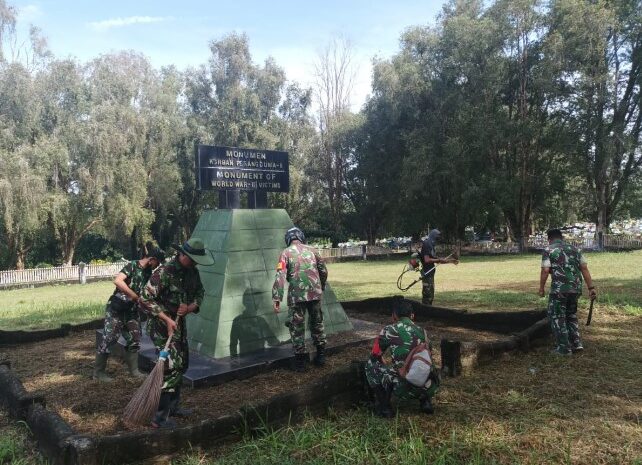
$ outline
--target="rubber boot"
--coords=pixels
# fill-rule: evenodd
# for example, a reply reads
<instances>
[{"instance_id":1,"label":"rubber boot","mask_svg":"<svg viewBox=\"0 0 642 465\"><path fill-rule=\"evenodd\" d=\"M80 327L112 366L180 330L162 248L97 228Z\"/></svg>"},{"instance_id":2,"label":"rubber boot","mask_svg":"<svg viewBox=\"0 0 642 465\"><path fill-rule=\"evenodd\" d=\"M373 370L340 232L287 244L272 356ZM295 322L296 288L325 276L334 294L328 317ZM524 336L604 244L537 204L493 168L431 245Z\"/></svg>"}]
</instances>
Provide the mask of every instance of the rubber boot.
<instances>
[{"instance_id":1,"label":"rubber boot","mask_svg":"<svg viewBox=\"0 0 642 465\"><path fill-rule=\"evenodd\" d=\"M317 348L316 355L313 361L314 364L319 367L323 367L324 366L326 361L325 354L325 347L323 346L316 346Z\"/></svg>"},{"instance_id":2,"label":"rubber boot","mask_svg":"<svg viewBox=\"0 0 642 465\"><path fill-rule=\"evenodd\" d=\"M304 354L295 354L295 356L293 366L293 371L301 373L306 372L307 368L306 366L308 361L309 361L309 357L307 353L302 353Z\"/></svg>"},{"instance_id":3,"label":"rubber boot","mask_svg":"<svg viewBox=\"0 0 642 465\"><path fill-rule=\"evenodd\" d=\"M177 387L174 393L172 393L170 405L170 410L169 417L186 417L190 416L193 412L191 409L183 408L179 407L180 399L180 387Z\"/></svg>"},{"instance_id":4,"label":"rubber boot","mask_svg":"<svg viewBox=\"0 0 642 465\"><path fill-rule=\"evenodd\" d=\"M162 392L160 397L158 409L151 424L153 428L169 429L173 428L177 426L175 421L169 418L172 398L174 393L166 392Z\"/></svg>"},{"instance_id":5,"label":"rubber boot","mask_svg":"<svg viewBox=\"0 0 642 465\"><path fill-rule=\"evenodd\" d=\"M374 413L378 416L386 418L390 418L394 417L394 413L391 406L390 402L391 392L385 389L381 386L376 386L374 389L376 400L375 412Z\"/></svg>"},{"instance_id":6,"label":"rubber boot","mask_svg":"<svg viewBox=\"0 0 642 465\"><path fill-rule=\"evenodd\" d=\"M95 362L93 375L93 379L97 380L100 382L112 382L113 378L109 377L105 372L109 355L108 353L97 353L95 358Z\"/></svg>"},{"instance_id":7,"label":"rubber boot","mask_svg":"<svg viewBox=\"0 0 642 465\"><path fill-rule=\"evenodd\" d=\"M138 352L130 352L126 351L124 355L124 359L128 368L128 371L131 377L141 379L145 379L146 375L138 370Z\"/></svg>"},{"instance_id":8,"label":"rubber boot","mask_svg":"<svg viewBox=\"0 0 642 465\"><path fill-rule=\"evenodd\" d=\"M422 396L419 400L420 404L420 408L423 413L428 414L433 414L434 412L434 407L432 403L431 398L427 396Z\"/></svg>"}]
</instances>

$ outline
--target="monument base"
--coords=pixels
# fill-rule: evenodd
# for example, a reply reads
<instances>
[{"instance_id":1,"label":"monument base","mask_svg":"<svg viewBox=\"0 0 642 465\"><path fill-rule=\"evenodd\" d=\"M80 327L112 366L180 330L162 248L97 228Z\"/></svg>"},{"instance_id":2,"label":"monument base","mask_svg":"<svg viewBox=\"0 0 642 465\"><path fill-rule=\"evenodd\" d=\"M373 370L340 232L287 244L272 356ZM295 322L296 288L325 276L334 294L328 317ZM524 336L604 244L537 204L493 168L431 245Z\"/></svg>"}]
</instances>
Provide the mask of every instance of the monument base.
<instances>
[{"instance_id":1,"label":"monument base","mask_svg":"<svg viewBox=\"0 0 642 465\"><path fill-rule=\"evenodd\" d=\"M281 209L222 209L205 211L201 216L192 236L201 237L207 248L213 252L215 265L207 267L198 267L205 294L199 313L188 316L188 337L192 351L218 360L277 348L290 341L290 333L285 324L288 320L287 302L283 302L281 311L278 315L273 312L272 289L279 255L285 247L284 234L294 224L286 211ZM321 301L326 335L352 330L352 325L335 295L330 284L327 284ZM332 282L331 272L328 281ZM308 330L305 337L310 337Z\"/></svg>"}]
</instances>

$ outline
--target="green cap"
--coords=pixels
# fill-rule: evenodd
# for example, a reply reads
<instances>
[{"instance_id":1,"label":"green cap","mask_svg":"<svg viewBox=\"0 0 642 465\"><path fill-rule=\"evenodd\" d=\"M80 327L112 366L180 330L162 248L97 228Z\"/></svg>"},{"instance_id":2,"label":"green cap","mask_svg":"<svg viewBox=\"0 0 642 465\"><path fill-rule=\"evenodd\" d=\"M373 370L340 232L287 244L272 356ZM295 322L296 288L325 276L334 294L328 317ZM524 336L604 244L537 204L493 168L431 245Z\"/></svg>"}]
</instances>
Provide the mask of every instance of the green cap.
<instances>
[{"instance_id":1,"label":"green cap","mask_svg":"<svg viewBox=\"0 0 642 465\"><path fill-rule=\"evenodd\" d=\"M205 248L203 240L197 237L192 237L181 246L176 244L172 247L183 253L191 258L196 263L203 266L208 266L213 265L215 261L209 250Z\"/></svg>"}]
</instances>

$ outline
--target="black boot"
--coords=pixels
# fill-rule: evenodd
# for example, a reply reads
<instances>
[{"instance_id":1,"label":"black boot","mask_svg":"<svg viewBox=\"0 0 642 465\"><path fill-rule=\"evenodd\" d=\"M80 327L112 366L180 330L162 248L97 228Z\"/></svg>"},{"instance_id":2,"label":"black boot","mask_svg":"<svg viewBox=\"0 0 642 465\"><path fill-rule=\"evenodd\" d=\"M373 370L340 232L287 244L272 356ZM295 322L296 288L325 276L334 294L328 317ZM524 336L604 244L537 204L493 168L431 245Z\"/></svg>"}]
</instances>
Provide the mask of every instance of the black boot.
<instances>
[{"instance_id":1,"label":"black boot","mask_svg":"<svg viewBox=\"0 0 642 465\"><path fill-rule=\"evenodd\" d=\"M420 403L420 408L423 413L428 414L433 414L434 412L434 408L430 397L426 396L419 399Z\"/></svg>"},{"instance_id":2,"label":"black boot","mask_svg":"<svg viewBox=\"0 0 642 465\"><path fill-rule=\"evenodd\" d=\"M326 361L325 356L325 347L323 346L317 346L316 345L317 349L316 355L313 361L313 362L316 366L320 367L324 366Z\"/></svg>"},{"instance_id":3,"label":"black boot","mask_svg":"<svg viewBox=\"0 0 642 465\"><path fill-rule=\"evenodd\" d=\"M152 428L158 428L169 429L173 428L177 426L175 421L169 418L172 400L174 393L166 392L162 392L160 397L158 409L151 424Z\"/></svg>"},{"instance_id":4,"label":"black boot","mask_svg":"<svg viewBox=\"0 0 642 465\"><path fill-rule=\"evenodd\" d=\"M390 404L391 392L385 389L381 386L376 386L374 389L376 399L375 410L375 415L386 418L390 418L394 417L394 413Z\"/></svg>"},{"instance_id":5,"label":"black boot","mask_svg":"<svg viewBox=\"0 0 642 465\"><path fill-rule=\"evenodd\" d=\"M180 399L180 387L177 387L175 391L172 395L170 405L170 410L169 417L186 417L190 416L193 412L191 409L183 408L179 407Z\"/></svg>"},{"instance_id":6,"label":"black boot","mask_svg":"<svg viewBox=\"0 0 642 465\"><path fill-rule=\"evenodd\" d=\"M302 353L304 354L295 354L295 356L293 366L293 370L300 373L305 372L307 368L306 366L308 361L309 361L309 357L307 353Z\"/></svg>"}]
</instances>

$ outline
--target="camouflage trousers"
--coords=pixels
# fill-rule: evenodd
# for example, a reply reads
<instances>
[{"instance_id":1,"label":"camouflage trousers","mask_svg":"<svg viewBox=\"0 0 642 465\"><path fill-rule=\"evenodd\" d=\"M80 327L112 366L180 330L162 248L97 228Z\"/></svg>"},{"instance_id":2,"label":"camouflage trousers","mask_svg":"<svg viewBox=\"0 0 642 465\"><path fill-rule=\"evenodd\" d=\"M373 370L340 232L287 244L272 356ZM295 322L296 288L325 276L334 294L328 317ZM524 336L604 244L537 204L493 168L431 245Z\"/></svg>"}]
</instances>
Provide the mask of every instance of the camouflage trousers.
<instances>
[{"instance_id":1,"label":"camouflage trousers","mask_svg":"<svg viewBox=\"0 0 642 465\"><path fill-rule=\"evenodd\" d=\"M164 370L163 383L161 388L162 392L176 392L182 384L183 374L187 371L189 363L189 349L186 337L184 322L181 318L178 327L173 336L168 348L169 356L165 363ZM164 322L151 318L147 328L151 328L149 333L158 354L164 347L167 341L167 334L152 330L154 326L163 325L164 328Z\"/></svg>"},{"instance_id":2,"label":"camouflage trousers","mask_svg":"<svg viewBox=\"0 0 642 465\"><path fill-rule=\"evenodd\" d=\"M289 319L287 325L290 332L293 348L295 354L301 354L306 352L305 345L305 311L308 310L308 320L310 331L313 341L316 346L325 347L326 339L324 328L321 301L317 301L299 302L289 307L288 315Z\"/></svg>"},{"instance_id":3,"label":"camouflage trousers","mask_svg":"<svg viewBox=\"0 0 642 465\"><path fill-rule=\"evenodd\" d=\"M125 338L126 345L127 352L138 352L140 348L141 331L139 315L137 306L132 305L132 309L124 310L118 310L109 302L106 307L106 313L104 326L103 339L96 352L103 354L109 353L109 348L112 344L116 343L121 335Z\"/></svg>"},{"instance_id":4,"label":"camouflage trousers","mask_svg":"<svg viewBox=\"0 0 642 465\"><path fill-rule=\"evenodd\" d=\"M434 280L435 271L431 271L428 275L422 277L422 303L425 305L432 305L434 298L435 289Z\"/></svg>"},{"instance_id":5,"label":"camouflage trousers","mask_svg":"<svg viewBox=\"0 0 642 465\"><path fill-rule=\"evenodd\" d=\"M421 387L417 387L409 383L404 379L399 377L398 373L393 367L385 365L382 362L369 359L365 366L365 371L367 380L370 387L373 388L380 386L392 393L399 399L409 400L412 399L420 399L425 397L432 398L437 391L438 387L433 381L429 388Z\"/></svg>"},{"instance_id":6,"label":"camouflage trousers","mask_svg":"<svg viewBox=\"0 0 642 465\"><path fill-rule=\"evenodd\" d=\"M548 310L548 315L557 350L562 353L567 353L580 344L579 328L577 314L577 305L579 294L568 294L554 295L549 295Z\"/></svg>"}]
</instances>

